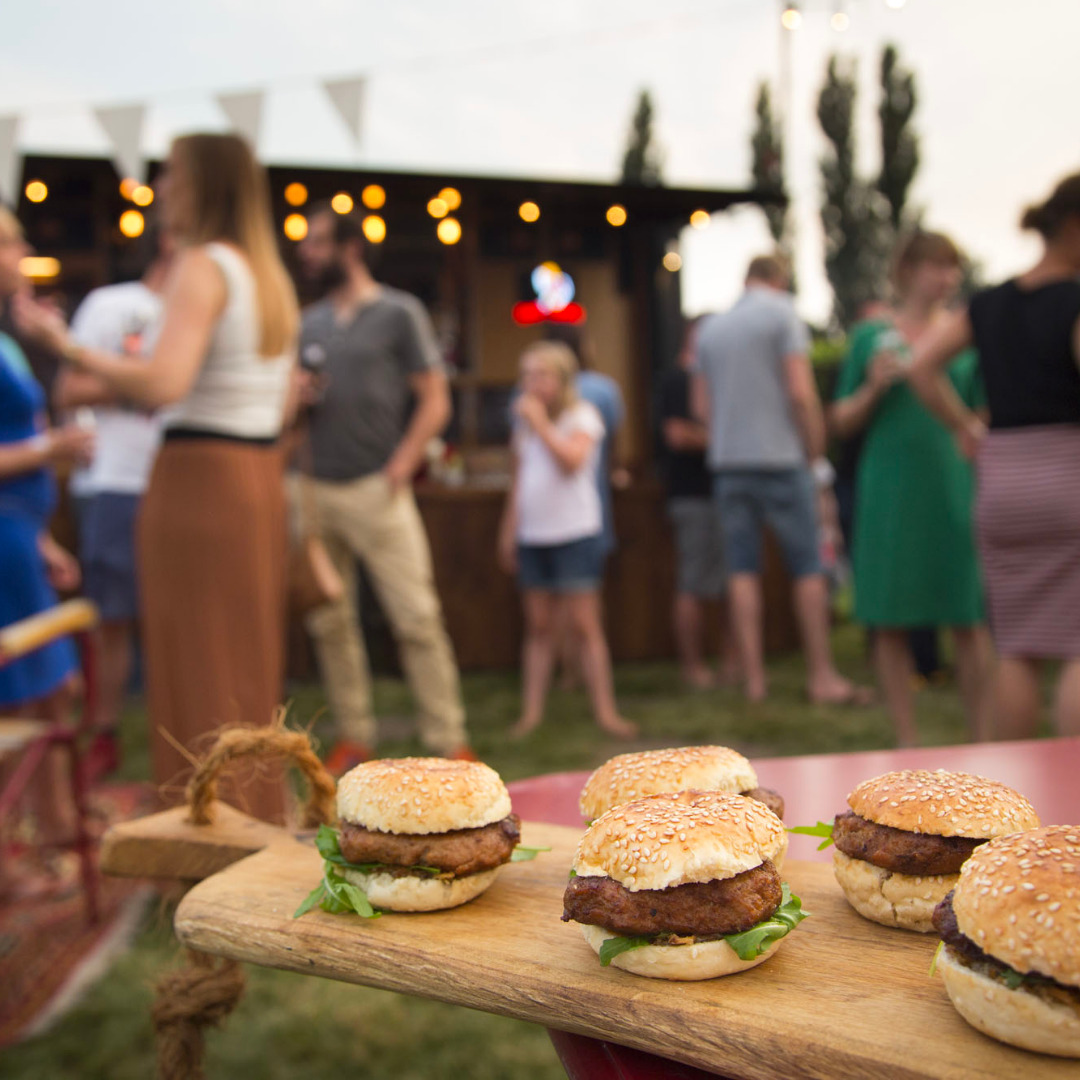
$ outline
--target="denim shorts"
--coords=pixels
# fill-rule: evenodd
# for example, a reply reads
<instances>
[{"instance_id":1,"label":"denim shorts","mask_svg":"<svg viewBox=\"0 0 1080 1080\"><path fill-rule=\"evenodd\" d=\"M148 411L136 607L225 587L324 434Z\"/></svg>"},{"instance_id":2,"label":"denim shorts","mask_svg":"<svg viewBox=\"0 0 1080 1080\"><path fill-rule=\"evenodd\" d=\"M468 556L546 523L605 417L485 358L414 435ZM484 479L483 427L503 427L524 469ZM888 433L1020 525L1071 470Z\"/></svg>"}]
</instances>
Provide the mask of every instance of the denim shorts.
<instances>
[{"instance_id":1,"label":"denim shorts","mask_svg":"<svg viewBox=\"0 0 1080 1080\"><path fill-rule=\"evenodd\" d=\"M566 593L590 591L598 587L602 578L605 554L602 533L555 545L519 544L517 550L519 586L523 589Z\"/></svg>"},{"instance_id":2,"label":"denim shorts","mask_svg":"<svg viewBox=\"0 0 1080 1080\"><path fill-rule=\"evenodd\" d=\"M141 499L139 495L110 492L102 492L87 498L82 507L79 522L79 552L83 575L83 593L99 607L103 621L124 621L137 619L139 612L135 542L136 519Z\"/></svg>"},{"instance_id":3,"label":"denim shorts","mask_svg":"<svg viewBox=\"0 0 1080 1080\"><path fill-rule=\"evenodd\" d=\"M767 524L778 542L789 572L794 579L821 573L814 481L806 468L785 469L727 469L716 472L715 491L720 517L728 574L761 572L762 525Z\"/></svg>"},{"instance_id":4,"label":"denim shorts","mask_svg":"<svg viewBox=\"0 0 1080 1080\"><path fill-rule=\"evenodd\" d=\"M712 600L726 593L726 576L720 525L720 516L714 499L707 497L676 497L668 501L668 514L673 527L676 555L678 592Z\"/></svg>"}]
</instances>

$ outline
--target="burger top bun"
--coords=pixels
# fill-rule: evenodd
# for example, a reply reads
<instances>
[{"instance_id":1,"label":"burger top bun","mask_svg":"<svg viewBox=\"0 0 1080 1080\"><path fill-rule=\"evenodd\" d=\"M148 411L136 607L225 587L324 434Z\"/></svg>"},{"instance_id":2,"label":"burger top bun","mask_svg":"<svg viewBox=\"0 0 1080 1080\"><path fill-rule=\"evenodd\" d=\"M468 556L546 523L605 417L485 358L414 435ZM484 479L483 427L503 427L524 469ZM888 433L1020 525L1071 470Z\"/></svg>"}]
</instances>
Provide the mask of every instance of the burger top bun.
<instances>
[{"instance_id":1,"label":"burger top bun","mask_svg":"<svg viewBox=\"0 0 1080 1080\"><path fill-rule=\"evenodd\" d=\"M959 930L988 954L1022 973L1036 972L1069 986L1080 987L1080 826L1051 826L998 839L979 847L961 869L952 902Z\"/></svg>"},{"instance_id":2,"label":"burger top bun","mask_svg":"<svg viewBox=\"0 0 1080 1080\"><path fill-rule=\"evenodd\" d=\"M615 807L593 822L578 846L573 867L578 876L609 876L630 891L657 890L688 883L728 879L760 865L765 859L775 859L787 850L787 834L779 819L762 804L745 796L711 791L686 791L678 793L653 795Z\"/></svg>"},{"instance_id":3,"label":"burger top bun","mask_svg":"<svg viewBox=\"0 0 1080 1080\"><path fill-rule=\"evenodd\" d=\"M622 754L611 759L592 773L581 794L580 805L583 816L591 821L613 807L647 795L688 790L714 790L737 793L758 787L757 776L749 761L736 751L720 746L695 746Z\"/></svg>"},{"instance_id":4,"label":"burger top bun","mask_svg":"<svg viewBox=\"0 0 1080 1080\"><path fill-rule=\"evenodd\" d=\"M1041 821L1026 798L1002 783L971 774L921 770L903 770L888 773L863 782L848 797L848 803L856 814L874 823L916 833L975 838L993 838L1038 827Z\"/></svg>"},{"instance_id":5,"label":"burger top bun","mask_svg":"<svg viewBox=\"0 0 1080 1080\"><path fill-rule=\"evenodd\" d=\"M511 814L511 801L506 788L496 771L481 763L435 758L402 758L370 761L353 768L338 781L337 806L340 820L372 830L391 833L428 834L481 827L501 820Z\"/></svg>"}]
</instances>

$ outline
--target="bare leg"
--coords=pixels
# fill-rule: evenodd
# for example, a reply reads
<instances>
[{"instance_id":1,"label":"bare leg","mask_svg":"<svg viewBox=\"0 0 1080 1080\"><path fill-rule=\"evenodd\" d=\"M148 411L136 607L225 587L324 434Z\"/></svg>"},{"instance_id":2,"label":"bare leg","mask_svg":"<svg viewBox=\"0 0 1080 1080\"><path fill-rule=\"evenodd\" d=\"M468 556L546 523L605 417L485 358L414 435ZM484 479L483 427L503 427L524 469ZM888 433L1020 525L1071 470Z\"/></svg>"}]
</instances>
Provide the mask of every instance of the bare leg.
<instances>
[{"instance_id":1,"label":"bare leg","mask_svg":"<svg viewBox=\"0 0 1080 1080\"><path fill-rule=\"evenodd\" d=\"M762 592L759 575L751 573L736 573L729 578L729 591L733 632L741 661L746 695L750 701L761 701L767 696L767 685L763 654Z\"/></svg>"},{"instance_id":2,"label":"bare leg","mask_svg":"<svg viewBox=\"0 0 1080 1080\"><path fill-rule=\"evenodd\" d=\"M1006 740L1030 738L1035 735L1038 727L1042 703L1038 677L1040 665L1038 661L1029 658L1015 657L1000 657L995 682L993 739Z\"/></svg>"},{"instance_id":3,"label":"bare leg","mask_svg":"<svg viewBox=\"0 0 1080 1080\"><path fill-rule=\"evenodd\" d=\"M510 732L512 738L521 738L539 726L542 721L554 660L554 634L556 597L549 591L529 589L524 592L525 633L522 658L523 674L523 699L521 716Z\"/></svg>"},{"instance_id":4,"label":"bare leg","mask_svg":"<svg viewBox=\"0 0 1080 1080\"><path fill-rule=\"evenodd\" d=\"M719 656L720 670L719 681L722 686L736 686L742 679L742 669L738 645L732 624L732 610L729 597L725 594L720 600L719 645Z\"/></svg>"},{"instance_id":5,"label":"bare leg","mask_svg":"<svg viewBox=\"0 0 1080 1080\"><path fill-rule=\"evenodd\" d=\"M698 690L713 686L713 677L702 660L702 607L700 599L691 593L681 592L676 594L674 604L674 627L681 673L684 682Z\"/></svg>"},{"instance_id":6,"label":"bare leg","mask_svg":"<svg viewBox=\"0 0 1080 1080\"><path fill-rule=\"evenodd\" d=\"M986 628L982 626L969 627L953 627L956 650L957 677L969 730L973 739L979 743L991 739L990 692L992 669L992 645Z\"/></svg>"},{"instance_id":7,"label":"bare leg","mask_svg":"<svg viewBox=\"0 0 1080 1080\"><path fill-rule=\"evenodd\" d=\"M1069 660L1062 668L1057 685L1055 707L1055 723L1058 734L1063 736L1072 735L1080 735L1080 658Z\"/></svg>"},{"instance_id":8,"label":"bare leg","mask_svg":"<svg viewBox=\"0 0 1080 1080\"><path fill-rule=\"evenodd\" d=\"M596 722L604 730L621 738L633 738L637 733L636 726L620 717L615 700L610 656L603 629L598 591L568 593L564 599L582 647L583 660L582 669L586 680Z\"/></svg>"},{"instance_id":9,"label":"bare leg","mask_svg":"<svg viewBox=\"0 0 1080 1080\"><path fill-rule=\"evenodd\" d=\"M582 662L581 643L571 621L566 604L556 603L554 611L554 621L555 653L559 669L558 685L561 690L570 691L578 689L582 681Z\"/></svg>"},{"instance_id":10,"label":"bare leg","mask_svg":"<svg viewBox=\"0 0 1080 1080\"><path fill-rule=\"evenodd\" d=\"M799 577L794 584L794 600L807 666L808 695L813 702L819 704L868 704L873 697L863 688L857 687L841 675L834 666L831 649L829 603L827 585L821 573Z\"/></svg>"},{"instance_id":11,"label":"bare leg","mask_svg":"<svg viewBox=\"0 0 1080 1080\"><path fill-rule=\"evenodd\" d=\"M895 728L898 743L902 748L918 745L918 731L915 723L912 687L913 660L908 639L907 631L877 627L874 636L874 659L879 681L885 700L886 707Z\"/></svg>"},{"instance_id":12,"label":"bare leg","mask_svg":"<svg viewBox=\"0 0 1080 1080\"><path fill-rule=\"evenodd\" d=\"M99 633L99 704L100 710L97 720L97 727L113 731L118 725L131 676L132 664L133 624L129 621L110 621L102 624Z\"/></svg>"}]
</instances>

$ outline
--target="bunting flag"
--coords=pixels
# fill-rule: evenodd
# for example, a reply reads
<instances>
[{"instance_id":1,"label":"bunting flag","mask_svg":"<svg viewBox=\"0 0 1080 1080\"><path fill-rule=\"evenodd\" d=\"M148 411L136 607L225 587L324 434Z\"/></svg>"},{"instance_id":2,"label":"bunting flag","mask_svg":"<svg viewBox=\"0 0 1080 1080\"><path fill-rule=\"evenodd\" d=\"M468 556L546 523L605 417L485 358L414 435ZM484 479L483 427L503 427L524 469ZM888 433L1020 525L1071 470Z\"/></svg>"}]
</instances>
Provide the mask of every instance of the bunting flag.
<instances>
[{"instance_id":1,"label":"bunting flag","mask_svg":"<svg viewBox=\"0 0 1080 1080\"><path fill-rule=\"evenodd\" d=\"M264 94L262 90L218 94L214 99L226 115L233 129L250 143L253 151L258 152Z\"/></svg>"},{"instance_id":2,"label":"bunting flag","mask_svg":"<svg viewBox=\"0 0 1080 1080\"><path fill-rule=\"evenodd\" d=\"M142 103L132 105L94 108L94 114L110 142L114 161L121 178L131 177L141 182L144 178L144 161L142 153L142 130L146 107Z\"/></svg>"},{"instance_id":3,"label":"bunting flag","mask_svg":"<svg viewBox=\"0 0 1080 1080\"><path fill-rule=\"evenodd\" d=\"M366 80L361 77L323 81L322 85L335 109L348 128L357 144L361 141L362 127L362 115L366 84Z\"/></svg>"},{"instance_id":4,"label":"bunting flag","mask_svg":"<svg viewBox=\"0 0 1080 1080\"><path fill-rule=\"evenodd\" d=\"M18 201L18 185L20 177L20 157L16 149L16 140L19 123L19 117L11 115L0 116L0 201L6 202L10 206L15 206Z\"/></svg>"}]
</instances>

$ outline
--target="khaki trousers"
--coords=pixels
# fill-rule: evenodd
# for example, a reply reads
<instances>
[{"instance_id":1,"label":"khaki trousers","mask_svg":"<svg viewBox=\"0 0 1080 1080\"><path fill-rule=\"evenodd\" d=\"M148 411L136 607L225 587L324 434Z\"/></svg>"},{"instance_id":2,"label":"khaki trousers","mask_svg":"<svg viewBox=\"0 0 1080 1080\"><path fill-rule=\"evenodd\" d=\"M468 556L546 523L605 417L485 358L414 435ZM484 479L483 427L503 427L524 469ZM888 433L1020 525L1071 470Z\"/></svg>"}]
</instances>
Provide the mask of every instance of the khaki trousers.
<instances>
[{"instance_id":1,"label":"khaki trousers","mask_svg":"<svg viewBox=\"0 0 1080 1080\"><path fill-rule=\"evenodd\" d=\"M378 739L372 703L370 670L358 622L355 559L363 563L389 621L397 643L404 672L418 704L420 737L426 748L437 754L447 754L466 745L464 715L457 669L435 587L429 544L411 489L394 492L381 472L348 482L327 482L299 476L295 482L310 486L317 515L316 528L345 584L343 600L310 613L305 624L315 643L320 670L339 730L344 738L374 747ZM299 511L303 500L296 497L293 505Z\"/></svg>"}]
</instances>

